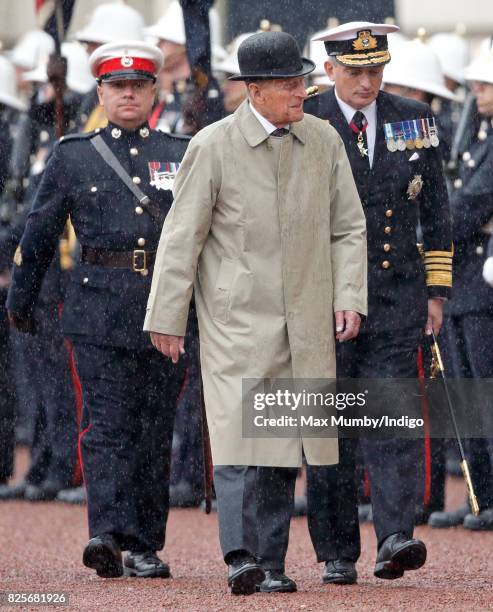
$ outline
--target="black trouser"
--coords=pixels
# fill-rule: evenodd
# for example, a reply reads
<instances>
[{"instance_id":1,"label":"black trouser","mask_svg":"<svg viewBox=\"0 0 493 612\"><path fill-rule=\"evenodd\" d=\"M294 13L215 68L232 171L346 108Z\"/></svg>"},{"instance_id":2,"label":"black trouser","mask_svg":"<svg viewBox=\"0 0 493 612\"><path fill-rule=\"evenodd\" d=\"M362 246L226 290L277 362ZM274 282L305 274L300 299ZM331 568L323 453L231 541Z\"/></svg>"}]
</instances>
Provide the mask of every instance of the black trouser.
<instances>
[{"instance_id":1,"label":"black trouser","mask_svg":"<svg viewBox=\"0 0 493 612\"><path fill-rule=\"evenodd\" d=\"M214 466L214 482L218 506L219 536L224 559L227 563L231 552L243 550L258 558L263 568L284 571L284 565L289 539L289 528L294 506L294 492L297 473L297 468L240 466Z\"/></svg>"},{"instance_id":2,"label":"black trouser","mask_svg":"<svg viewBox=\"0 0 493 612\"><path fill-rule=\"evenodd\" d=\"M12 381L10 341L9 324L5 307L6 290L0 288L0 482L12 476L13 472L13 460L15 440L14 428L15 420L15 395Z\"/></svg>"},{"instance_id":3,"label":"black trouser","mask_svg":"<svg viewBox=\"0 0 493 612\"><path fill-rule=\"evenodd\" d=\"M359 555L359 527L357 519L357 488L354 469L356 442L340 441L341 460L338 465L323 468L308 466L308 519L311 538L319 561L343 558L356 561ZM422 451L422 440L404 439L367 439L359 439L359 447L369 475L374 525L379 546L387 536L402 531L408 538L413 535L418 473L417 467ZM417 354L421 331L411 328L376 334L362 334L354 340L338 346L337 355L338 376L346 378L417 378Z\"/></svg>"},{"instance_id":4,"label":"black trouser","mask_svg":"<svg viewBox=\"0 0 493 612\"><path fill-rule=\"evenodd\" d=\"M458 317L449 317L446 322L447 344L451 359L454 378L493 378L493 316L477 314L471 314ZM471 476L481 510L493 507L493 440L484 438L465 439L466 450ZM463 409L467 410L467 397L464 397Z\"/></svg>"},{"instance_id":5,"label":"black trouser","mask_svg":"<svg viewBox=\"0 0 493 612\"><path fill-rule=\"evenodd\" d=\"M74 341L75 358L83 392L84 410L83 420L84 428L80 438L84 478L87 490L89 527L90 537L110 533L114 535L122 549L134 551L159 550L164 546L165 530L169 507L169 477L171 444L177 398L182 384L186 363L183 358L175 366L154 349L140 350L92 345Z\"/></svg>"}]
</instances>

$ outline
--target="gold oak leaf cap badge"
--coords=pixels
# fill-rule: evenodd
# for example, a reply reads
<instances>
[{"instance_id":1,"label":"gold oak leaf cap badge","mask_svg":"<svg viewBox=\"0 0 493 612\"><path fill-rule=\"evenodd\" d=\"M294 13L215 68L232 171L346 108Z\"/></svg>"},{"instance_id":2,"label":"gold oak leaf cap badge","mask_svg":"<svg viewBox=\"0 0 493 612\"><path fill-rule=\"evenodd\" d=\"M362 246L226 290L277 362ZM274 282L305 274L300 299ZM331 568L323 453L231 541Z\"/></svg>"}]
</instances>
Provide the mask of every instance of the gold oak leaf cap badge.
<instances>
[{"instance_id":1,"label":"gold oak leaf cap badge","mask_svg":"<svg viewBox=\"0 0 493 612\"><path fill-rule=\"evenodd\" d=\"M371 35L371 30L364 30L359 32L358 31L358 36L353 42L353 48L358 51L364 51L370 49L374 49L378 47L377 39Z\"/></svg>"}]
</instances>

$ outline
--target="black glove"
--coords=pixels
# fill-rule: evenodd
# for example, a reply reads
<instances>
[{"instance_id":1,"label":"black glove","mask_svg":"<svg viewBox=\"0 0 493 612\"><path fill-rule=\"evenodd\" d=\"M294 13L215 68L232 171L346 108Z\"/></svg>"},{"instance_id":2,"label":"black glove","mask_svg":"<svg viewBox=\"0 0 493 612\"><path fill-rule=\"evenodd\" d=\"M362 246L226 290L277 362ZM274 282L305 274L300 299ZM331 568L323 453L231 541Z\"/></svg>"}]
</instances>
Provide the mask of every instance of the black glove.
<instances>
[{"instance_id":1,"label":"black glove","mask_svg":"<svg viewBox=\"0 0 493 612\"><path fill-rule=\"evenodd\" d=\"M8 311L8 317L11 325L16 328L20 332L35 335L35 323L33 315L26 315L22 316L14 312Z\"/></svg>"}]
</instances>

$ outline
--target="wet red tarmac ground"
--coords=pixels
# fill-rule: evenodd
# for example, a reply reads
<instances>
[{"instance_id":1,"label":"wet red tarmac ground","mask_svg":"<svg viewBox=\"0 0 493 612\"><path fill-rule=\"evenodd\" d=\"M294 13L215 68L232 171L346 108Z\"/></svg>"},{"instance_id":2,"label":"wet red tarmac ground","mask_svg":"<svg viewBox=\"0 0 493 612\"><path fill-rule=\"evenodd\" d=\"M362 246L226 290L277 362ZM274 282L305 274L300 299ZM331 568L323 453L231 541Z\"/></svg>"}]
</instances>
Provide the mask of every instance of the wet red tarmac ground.
<instances>
[{"instance_id":1,"label":"wet red tarmac ground","mask_svg":"<svg viewBox=\"0 0 493 612\"><path fill-rule=\"evenodd\" d=\"M0 592L49 593L66 592L69 597L69 605L58 609L79 610L131 610L136 611L171 610L175 611L284 610L436 611L476 611L493 610L493 532L472 533L460 528L442 531L418 526L415 534L427 543L429 560L421 570L406 573L403 579L384 582L373 577L376 541L371 524L362 525L362 555L358 564L359 580L355 586L323 586L320 581L322 566L316 564L304 518L293 520L286 571L299 584L296 594L258 594L248 597L231 597L226 585L226 567L222 561L218 543L216 514L207 516L198 510L172 510L168 526L168 537L163 558L170 563L173 575L171 580L147 580L131 578L103 580L82 565L81 554L87 539L86 509L58 503L32 503L13 501L0 504ZM464 500L464 488L460 479L453 478L447 484L447 507L459 505ZM56 609L47 606L39 607L23 605L23 610ZM20 455L20 465L25 464L25 457Z\"/></svg>"}]
</instances>

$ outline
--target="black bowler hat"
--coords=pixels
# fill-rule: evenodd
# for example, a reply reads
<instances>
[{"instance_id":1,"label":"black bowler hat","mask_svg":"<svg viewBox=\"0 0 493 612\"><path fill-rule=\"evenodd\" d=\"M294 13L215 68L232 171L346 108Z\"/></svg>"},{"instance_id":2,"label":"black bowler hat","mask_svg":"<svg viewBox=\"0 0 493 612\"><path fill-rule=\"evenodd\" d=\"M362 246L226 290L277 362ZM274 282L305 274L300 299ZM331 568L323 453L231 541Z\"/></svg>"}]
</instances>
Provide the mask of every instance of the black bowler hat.
<instances>
[{"instance_id":1,"label":"black bowler hat","mask_svg":"<svg viewBox=\"0 0 493 612\"><path fill-rule=\"evenodd\" d=\"M303 76L315 70L315 64L310 60L302 57L295 39L288 32L268 31L255 33L242 42L238 50L238 60L241 74L231 76L230 80L262 80L286 78Z\"/></svg>"}]
</instances>

